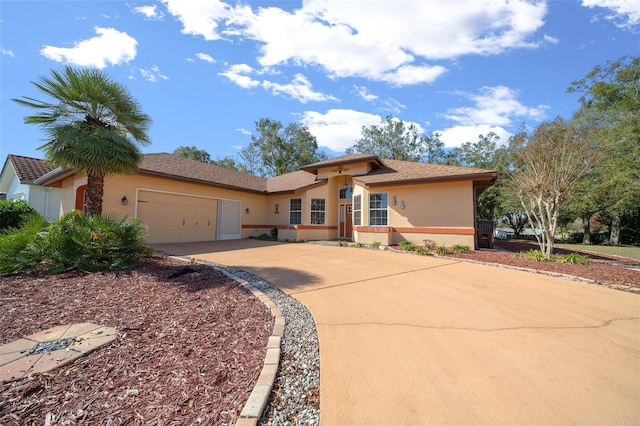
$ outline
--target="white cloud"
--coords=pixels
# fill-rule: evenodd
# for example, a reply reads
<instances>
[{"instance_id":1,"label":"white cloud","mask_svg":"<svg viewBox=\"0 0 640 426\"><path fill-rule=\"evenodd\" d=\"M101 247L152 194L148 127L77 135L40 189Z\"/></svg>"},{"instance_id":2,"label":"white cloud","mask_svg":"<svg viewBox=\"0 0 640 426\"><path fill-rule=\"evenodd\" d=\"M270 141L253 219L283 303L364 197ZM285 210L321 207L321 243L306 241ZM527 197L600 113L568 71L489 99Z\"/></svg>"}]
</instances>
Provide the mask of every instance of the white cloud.
<instances>
[{"instance_id":1,"label":"white cloud","mask_svg":"<svg viewBox=\"0 0 640 426\"><path fill-rule=\"evenodd\" d=\"M137 13L144 15L147 19L154 20L162 20L164 16L162 12L158 10L157 5L149 5L147 6L143 6L135 7L133 10Z\"/></svg>"},{"instance_id":2,"label":"white cloud","mask_svg":"<svg viewBox=\"0 0 640 426\"><path fill-rule=\"evenodd\" d=\"M606 9L608 13L605 14L604 18L612 21L617 27L634 32L640 31L640 3L636 0L582 0L582 6L590 8L597 8L595 7Z\"/></svg>"},{"instance_id":3,"label":"white cloud","mask_svg":"<svg viewBox=\"0 0 640 426\"><path fill-rule=\"evenodd\" d=\"M478 94L458 93L474 102L473 106L453 108L440 115L457 123L457 125L437 132L447 136L442 139L448 147L458 146L467 141L476 141L478 135L492 131L500 136L504 141L510 134L505 128L513 125L513 119L517 118L523 120L527 119L539 122L546 118L546 111L549 107L545 105L539 105L535 107L527 107L518 100L518 92L506 86L499 86L489 87L485 86L480 89ZM467 137L472 136L471 140L462 138Z\"/></svg>"},{"instance_id":4,"label":"white cloud","mask_svg":"<svg viewBox=\"0 0 640 426\"><path fill-rule=\"evenodd\" d=\"M324 114L314 111L306 111L301 114L301 123L308 127L311 134L316 137L320 147L326 147L336 152L343 152L349 147L355 144L356 140L360 139L361 135L361 130L363 126L377 125L383 124L384 119L378 115L347 109L330 109Z\"/></svg>"},{"instance_id":5,"label":"white cloud","mask_svg":"<svg viewBox=\"0 0 640 426\"><path fill-rule=\"evenodd\" d=\"M230 66L225 72L223 72L218 74L227 77L230 81L239 86L246 89L252 88L260 85L260 81L252 79L249 75L255 72L253 68L246 64L238 64Z\"/></svg>"},{"instance_id":6,"label":"white cloud","mask_svg":"<svg viewBox=\"0 0 640 426\"><path fill-rule=\"evenodd\" d=\"M500 126L480 125L474 126L454 126L437 132L440 133L440 139L445 145L445 147L450 148L461 146L464 142L477 142L479 135L486 135L491 132L497 134L500 138L500 144L506 144L512 133Z\"/></svg>"},{"instance_id":7,"label":"white cloud","mask_svg":"<svg viewBox=\"0 0 640 426\"><path fill-rule=\"evenodd\" d=\"M263 80L262 85L266 90L270 90L275 95L283 94L288 95L304 104L310 101L338 101L338 99L330 95L315 91L312 89L312 85L308 79L308 78L301 74L296 74L291 82L287 84L281 84Z\"/></svg>"},{"instance_id":8,"label":"white cloud","mask_svg":"<svg viewBox=\"0 0 640 426\"><path fill-rule=\"evenodd\" d=\"M153 65L150 69L139 69L140 73L145 80L152 82L158 81L158 79L167 80L169 79L169 77L161 73L157 65Z\"/></svg>"},{"instance_id":9,"label":"white cloud","mask_svg":"<svg viewBox=\"0 0 640 426\"><path fill-rule=\"evenodd\" d=\"M214 63L216 62L213 58L213 57L208 54L204 53L197 53L196 56L199 59L206 62L210 63Z\"/></svg>"},{"instance_id":10,"label":"white cloud","mask_svg":"<svg viewBox=\"0 0 640 426\"><path fill-rule=\"evenodd\" d=\"M63 62L74 65L93 67L101 69L107 66L108 64L115 65L126 63L135 58L137 51L137 41L125 32L121 32L113 28L107 28L95 27L95 31L98 36L85 40L79 41L74 43L74 47L68 48L49 46L45 46L41 49L40 53L47 58L59 62Z\"/></svg>"},{"instance_id":11,"label":"white cloud","mask_svg":"<svg viewBox=\"0 0 640 426\"><path fill-rule=\"evenodd\" d=\"M378 96L370 93L367 88L368 87L362 86L354 85L354 92L364 100L369 102L378 99Z\"/></svg>"},{"instance_id":12,"label":"white cloud","mask_svg":"<svg viewBox=\"0 0 640 426\"><path fill-rule=\"evenodd\" d=\"M217 30L219 21L232 17L231 10L231 6L219 0L192 0L188 1L180 0L162 0L162 3L167 7L168 11L180 21L183 25L182 33L186 34L203 36L206 40L216 40L222 38Z\"/></svg>"},{"instance_id":13,"label":"white cloud","mask_svg":"<svg viewBox=\"0 0 640 426\"><path fill-rule=\"evenodd\" d=\"M243 128L237 128L235 130L245 135L251 136L250 135L252 134L251 131L247 130ZM243 148L242 147L241 145L239 148L237 148L234 146L233 146L234 148L239 149Z\"/></svg>"},{"instance_id":14,"label":"white cloud","mask_svg":"<svg viewBox=\"0 0 640 426\"><path fill-rule=\"evenodd\" d=\"M0 48L1 53L4 55L10 56L11 57L15 57L15 56L12 50L8 50L3 48Z\"/></svg>"},{"instance_id":15,"label":"white cloud","mask_svg":"<svg viewBox=\"0 0 640 426\"><path fill-rule=\"evenodd\" d=\"M331 78L361 77L398 86L432 82L446 71L445 66L426 62L452 59L468 54L487 55L497 54L511 49L534 48L539 45L531 39L543 25L547 9L546 0L498 0L487 2L468 0L453 7L450 0L439 0L403 2L400 8L396 2L368 2L364 7L362 2L337 0L305 0L300 8L291 11L276 7L258 7L254 10L250 6L227 3L218 0L200 1L162 0L168 9L183 25L183 33L201 36L208 40L227 38L241 42L247 39L256 41L260 48L259 64L264 68L290 65L319 67Z\"/></svg>"},{"instance_id":16,"label":"white cloud","mask_svg":"<svg viewBox=\"0 0 640 426\"><path fill-rule=\"evenodd\" d=\"M555 37L545 34L543 37L543 39L547 42L555 45L559 44L559 39Z\"/></svg>"}]
</instances>

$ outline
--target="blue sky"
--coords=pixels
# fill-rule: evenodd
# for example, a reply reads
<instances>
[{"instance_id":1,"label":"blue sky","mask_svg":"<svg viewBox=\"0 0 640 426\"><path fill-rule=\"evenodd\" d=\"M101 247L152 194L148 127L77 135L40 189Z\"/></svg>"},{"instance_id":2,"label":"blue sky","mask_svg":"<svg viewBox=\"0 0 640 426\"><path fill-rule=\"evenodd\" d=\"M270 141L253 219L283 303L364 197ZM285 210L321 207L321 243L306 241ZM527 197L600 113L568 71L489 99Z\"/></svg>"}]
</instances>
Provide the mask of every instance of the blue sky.
<instances>
[{"instance_id":1,"label":"blue sky","mask_svg":"<svg viewBox=\"0 0 640 426\"><path fill-rule=\"evenodd\" d=\"M15 154L44 158L38 148L44 141L39 128L23 124L23 117L31 111L9 100L25 96L44 99L30 82L66 65L98 67L127 87L154 121L150 131L152 142L143 152L171 152L179 146L197 146L215 157L234 156L251 141L256 121L262 117L306 124L329 156L339 155L359 138L362 126L381 124L387 114L417 125L423 132L439 132L447 147L454 147L494 130L505 141L523 122L532 127L558 116L569 118L578 105L577 95L566 93L566 88L597 65L640 52L640 0L483 0L389 0L227 1L211 0L115 1L46 1L0 0L1 55L0 158Z\"/></svg>"}]
</instances>

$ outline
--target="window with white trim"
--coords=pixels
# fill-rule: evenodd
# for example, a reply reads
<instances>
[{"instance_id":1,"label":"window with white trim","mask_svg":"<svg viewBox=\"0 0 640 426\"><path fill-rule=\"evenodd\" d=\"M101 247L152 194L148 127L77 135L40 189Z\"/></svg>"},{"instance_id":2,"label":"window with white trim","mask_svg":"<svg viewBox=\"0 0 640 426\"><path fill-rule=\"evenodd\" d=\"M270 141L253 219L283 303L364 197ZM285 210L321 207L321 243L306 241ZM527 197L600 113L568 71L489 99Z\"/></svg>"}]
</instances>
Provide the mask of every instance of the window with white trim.
<instances>
[{"instance_id":1,"label":"window with white trim","mask_svg":"<svg viewBox=\"0 0 640 426\"><path fill-rule=\"evenodd\" d=\"M326 206L325 199L321 198L311 198L311 206L310 210L311 216L311 225L325 225L325 208Z\"/></svg>"},{"instance_id":2,"label":"window with white trim","mask_svg":"<svg viewBox=\"0 0 640 426\"><path fill-rule=\"evenodd\" d=\"M289 224L293 225L297 225L302 224L302 198L290 198L289 217Z\"/></svg>"},{"instance_id":3,"label":"window with white trim","mask_svg":"<svg viewBox=\"0 0 640 426\"><path fill-rule=\"evenodd\" d=\"M360 226L362 223L362 202L361 204L362 197L361 195L357 195L353 197L353 225L356 226Z\"/></svg>"},{"instance_id":4,"label":"window with white trim","mask_svg":"<svg viewBox=\"0 0 640 426\"><path fill-rule=\"evenodd\" d=\"M387 226L388 222L388 214L387 210L388 204L387 200L388 198L387 193L371 193L369 197L369 226Z\"/></svg>"}]
</instances>

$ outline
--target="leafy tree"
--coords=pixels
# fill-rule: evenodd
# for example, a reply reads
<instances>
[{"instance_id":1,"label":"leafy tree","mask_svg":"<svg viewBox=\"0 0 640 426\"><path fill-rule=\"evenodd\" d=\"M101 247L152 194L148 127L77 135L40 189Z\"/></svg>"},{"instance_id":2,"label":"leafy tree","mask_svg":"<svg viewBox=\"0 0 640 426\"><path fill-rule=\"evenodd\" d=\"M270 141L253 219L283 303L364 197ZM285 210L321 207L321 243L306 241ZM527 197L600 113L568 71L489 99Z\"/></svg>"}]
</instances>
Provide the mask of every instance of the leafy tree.
<instances>
[{"instance_id":1,"label":"leafy tree","mask_svg":"<svg viewBox=\"0 0 640 426\"><path fill-rule=\"evenodd\" d=\"M512 139L512 147L515 154L515 161L512 168L508 171L515 192L527 216L530 225L533 230L544 257L549 259L553 252L553 247L561 206L577 183L584 177L595 163L597 150L593 149L589 135L578 133L575 128L560 118L551 122L543 123L531 134L522 131Z\"/></svg>"},{"instance_id":2,"label":"leafy tree","mask_svg":"<svg viewBox=\"0 0 640 426\"><path fill-rule=\"evenodd\" d=\"M212 160L211 163L216 165L238 171L245 171L244 166L231 156L224 157L215 159L217 160Z\"/></svg>"},{"instance_id":3,"label":"leafy tree","mask_svg":"<svg viewBox=\"0 0 640 426\"><path fill-rule=\"evenodd\" d=\"M381 125L362 126L361 139L347 149L346 153L356 153L376 155L382 158L409 161L424 161L435 163L442 163L445 157L444 144L439 140L439 134L419 135L417 127L413 124L406 126L404 122L389 115L385 118L385 123Z\"/></svg>"},{"instance_id":4,"label":"leafy tree","mask_svg":"<svg viewBox=\"0 0 640 426\"><path fill-rule=\"evenodd\" d=\"M241 152L241 157L247 162L252 162L246 165L246 170L255 172L261 176L266 177L282 175L297 170L301 167L327 158L325 154L319 151L316 138L310 133L307 127L299 123L291 123L284 127L281 122L266 118L262 118L256 122L257 136L253 135L251 144Z\"/></svg>"},{"instance_id":5,"label":"leafy tree","mask_svg":"<svg viewBox=\"0 0 640 426\"><path fill-rule=\"evenodd\" d=\"M30 215L38 213L33 207L24 200L0 200L0 231L11 228L19 228Z\"/></svg>"},{"instance_id":6,"label":"leafy tree","mask_svg":"<svg viewBox=\"0 0 640 426\"><path fill-rule=\"evenodd\" d=\"M102 201L104 189L104 177L108 175L135 173L142 156L139 145L148 145L150 141L147 132L151 122L150 117L143 113L140 106L125 87L114 81L101 71L93 69L76 69L67 66L62 72L52 71L51 77L41 77L33 83L38 90L52 99L47 102L28 97L13 100L36 111L34 115L25 116L24 123L38 125L43 129L49 140L37 149L43 149L47 161L58 166L71 168L87 175L87 213L94 215L102 215Z\"/></svg>"},{"instance_id":7,"label":"leafy tree","mask_svg":"<svg viewBox=\"0 0 640 426\"><path fill-rule=\"evenodd\" d=\"M188 146L181 146L174 150L173 154L184 157L190 159L207 163L211 163L211 157L209 153L205 150L201 150L194 146L186 147Z\"/></svg>"},{"instance_id":8,"label":"leafy tree","mask_svg":"<svg viewBox=\"0 0 640 426\"><path fill-rule=\"evenodd\" d=\"M601 147L605 151L603 156L604 160L599 168L600 180L591 189L597 202L591 209L599 209L611 216L611 228L610 243L619 244L622 219L626 212L640 210L640 56L625 56L615 61L609 62L602 66L597 66L583 78L572 83L568 91L582 94L580 101L581 106L573 118L578 124L596 128L596 137Z\"/></svg>"},{"instance_id":9,"label":"leafy tree","mask_svg":"<svg viewBox=\"0 0 640 426\"><path fill-rule=\"evenodd\" d=\"M456 147L447 154L447 164L488 169L495 169L497 166L496 161L497 147L500 137L496 134L491 132L486 135L479 134L478 139L475 143L469 142L463 143L460 147Z\"/></svg>"}]
</instances>

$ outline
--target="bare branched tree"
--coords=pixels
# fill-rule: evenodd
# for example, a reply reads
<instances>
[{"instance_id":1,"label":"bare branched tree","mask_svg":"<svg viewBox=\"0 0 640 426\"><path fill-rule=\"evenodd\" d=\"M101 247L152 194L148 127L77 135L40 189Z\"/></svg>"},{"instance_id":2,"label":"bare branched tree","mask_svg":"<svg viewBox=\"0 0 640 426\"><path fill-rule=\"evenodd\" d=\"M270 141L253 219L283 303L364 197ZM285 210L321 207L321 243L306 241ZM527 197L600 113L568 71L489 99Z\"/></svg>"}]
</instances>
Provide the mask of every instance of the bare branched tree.
<instances>
[{"instance_id":1,"label":"bare branched tree","mask_svg":"<svg viewBox=\"0 0 640 426\"><path fill-rule=\"evenodd\" d=\"M595 164L597 160L597 151L586 132L578 130L561 119L557 119L552 122L542 123L531 135L522 130L514 139L513 146L515 154L515 160L512 169L508 171L514 188L538 242L541 251L548 260L552 255L555 235L557 228L561 205L567 198L570 192Z\"/></svg>"}]
</instances>

